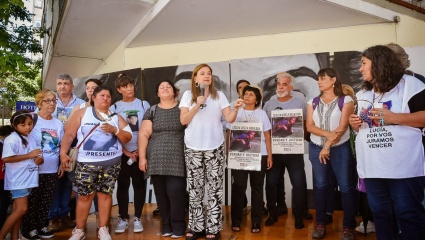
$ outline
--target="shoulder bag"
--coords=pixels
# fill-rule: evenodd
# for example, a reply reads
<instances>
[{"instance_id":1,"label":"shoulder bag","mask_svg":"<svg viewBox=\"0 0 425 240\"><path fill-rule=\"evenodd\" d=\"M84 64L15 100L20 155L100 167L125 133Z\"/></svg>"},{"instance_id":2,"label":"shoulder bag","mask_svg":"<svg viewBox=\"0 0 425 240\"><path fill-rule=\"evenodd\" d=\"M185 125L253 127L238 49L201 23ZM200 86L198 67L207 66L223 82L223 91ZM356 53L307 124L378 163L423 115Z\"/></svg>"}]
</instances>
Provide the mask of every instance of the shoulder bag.
<instances>
[{"instance_id":1,"label":"shoulder bag","mask_svg":"<svg viewBox=\"0 0 425 240\"><path fill-rule=\"evenodd\" d=\"M77 162L78 156L78 151L79 149L87 138L100 124L99 122L86 136L83 140L77 147L73 147L69 150L67 155L71 158L72 162L68 162L67 169L66 167L65 171L70 172L74 171Z\"/></svg>"}]
</instances>

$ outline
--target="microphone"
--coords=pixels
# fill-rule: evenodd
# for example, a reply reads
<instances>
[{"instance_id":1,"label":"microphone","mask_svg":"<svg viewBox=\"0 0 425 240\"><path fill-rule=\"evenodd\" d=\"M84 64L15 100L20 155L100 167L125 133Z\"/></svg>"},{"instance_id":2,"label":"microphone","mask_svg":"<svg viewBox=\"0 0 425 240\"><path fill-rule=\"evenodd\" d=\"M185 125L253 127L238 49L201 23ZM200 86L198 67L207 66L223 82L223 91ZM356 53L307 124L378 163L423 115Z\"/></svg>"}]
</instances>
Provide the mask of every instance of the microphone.
<instances>
[{"instance_id":1,"label":"microphone","mask_svg":"<svg viewBox=\"0 0 425 240\"><path fill-rule=\"evenodd\" d=\"M200 91L202 96L206 97L205 94L205 89L206 85L204 84L200 84ZM204 104L201 104L200 107L200 109L202 109L208 105Z\"/></svg>"}]
</instances>

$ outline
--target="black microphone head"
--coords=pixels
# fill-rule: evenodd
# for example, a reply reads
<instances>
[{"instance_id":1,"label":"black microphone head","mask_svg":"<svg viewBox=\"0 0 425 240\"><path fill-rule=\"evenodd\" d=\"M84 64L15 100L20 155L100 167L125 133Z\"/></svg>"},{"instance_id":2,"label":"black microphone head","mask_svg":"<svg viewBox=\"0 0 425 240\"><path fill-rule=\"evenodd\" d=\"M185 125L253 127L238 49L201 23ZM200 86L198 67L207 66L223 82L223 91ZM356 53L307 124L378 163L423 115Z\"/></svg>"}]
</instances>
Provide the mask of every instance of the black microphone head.
<instances>
[{"instance_id":1,"label":"black microphone head","mask_svg":"<svg viewBox=\"0 0 425 240\"><path fill-rule=\"evenodd\" d=\"M199 85L200 89L205 90L206 86L205 84L201 84Z\"/></svg>"}]
</instances>

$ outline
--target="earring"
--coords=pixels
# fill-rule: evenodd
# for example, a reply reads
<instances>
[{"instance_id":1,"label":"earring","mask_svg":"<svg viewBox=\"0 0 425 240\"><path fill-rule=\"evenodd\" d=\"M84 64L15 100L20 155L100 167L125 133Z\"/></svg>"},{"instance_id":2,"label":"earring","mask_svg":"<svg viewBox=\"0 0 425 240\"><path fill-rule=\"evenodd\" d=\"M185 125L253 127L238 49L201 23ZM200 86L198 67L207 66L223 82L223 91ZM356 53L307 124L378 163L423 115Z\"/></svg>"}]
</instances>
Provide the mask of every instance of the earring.
<instances>
[{"instance_id":1,"label":"earring","mask_svg":"<svg viewBox=\"0 0 425 240\"><path fill-rule=\"evenodd\" d=\"M200 84L196 81L195 83L195 87L199 87Z\"/></svg>"},{"instance_id":2,"label":"earring","mask_svg":"<svg viewBox=\"0 0 425 240\"><path fill-rule=\"evenodd\" d=\"M332 87L336 87L334 85L334 83Z\"/></svg>"}]
</instances>

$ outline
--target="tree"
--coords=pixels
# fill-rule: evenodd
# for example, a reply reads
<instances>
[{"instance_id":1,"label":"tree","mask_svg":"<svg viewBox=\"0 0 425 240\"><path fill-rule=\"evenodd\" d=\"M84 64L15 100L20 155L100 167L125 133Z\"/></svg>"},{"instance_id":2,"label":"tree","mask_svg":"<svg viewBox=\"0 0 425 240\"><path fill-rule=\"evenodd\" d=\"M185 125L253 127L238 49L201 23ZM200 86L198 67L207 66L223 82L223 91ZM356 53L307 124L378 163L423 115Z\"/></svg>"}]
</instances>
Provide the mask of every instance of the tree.
<instances>
[{"instance_id":1,"label":"tree","mask_svg":"<svg viewBox=\"0 0 425 240\"><path fill-rule=\"evenodd\" d=\"M23 0L9 0L5 1L1 0L0 5L0 87L6 89L6 93L2 97L9 100L8 103L13 103L21 97L29 96L33 97L40 87L42 82L38 83L40 76L40 72L42 64L42 60L33 60L26 55L26 53L38 54L42 52L42 47L36 37L41 35L41 31L32 28L32 19L33 15L25 8Z\"/></svg>"}]
</instances>

